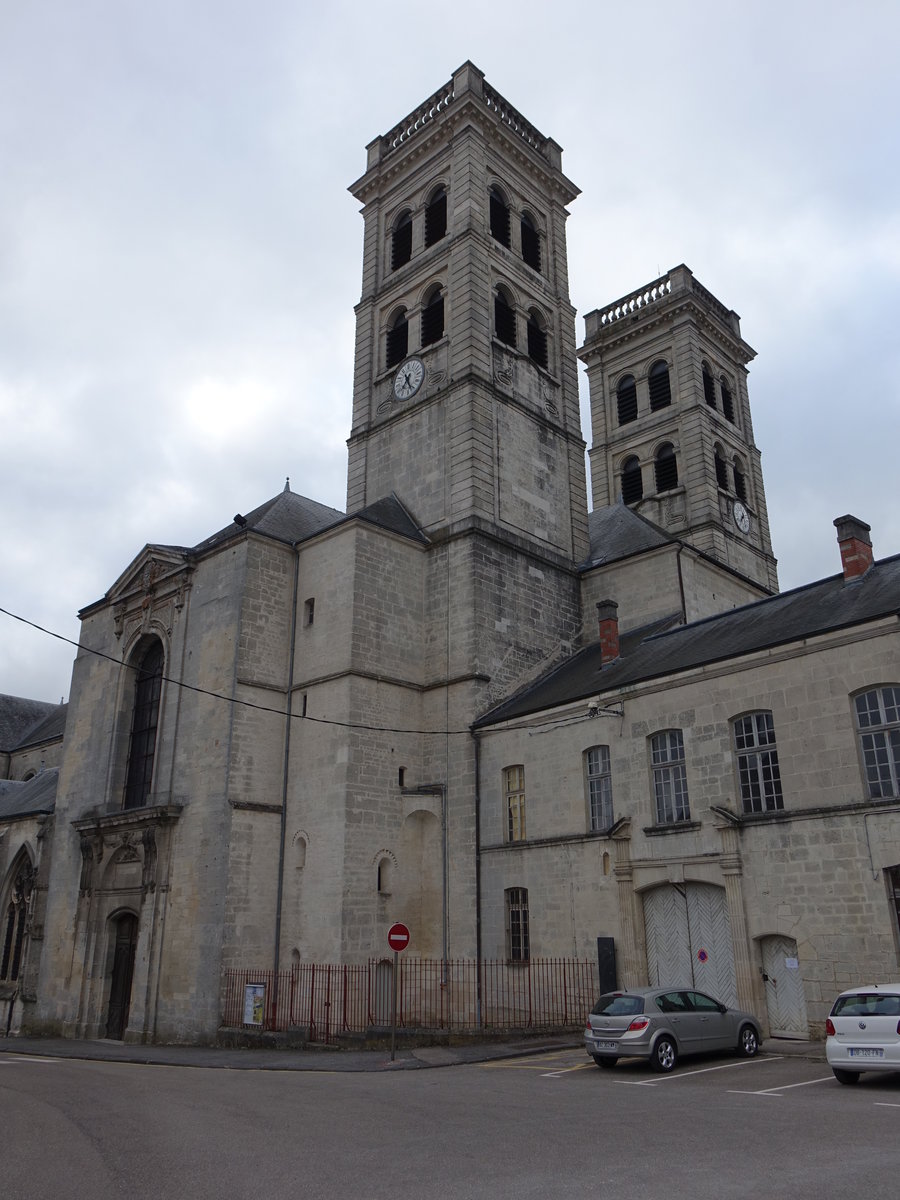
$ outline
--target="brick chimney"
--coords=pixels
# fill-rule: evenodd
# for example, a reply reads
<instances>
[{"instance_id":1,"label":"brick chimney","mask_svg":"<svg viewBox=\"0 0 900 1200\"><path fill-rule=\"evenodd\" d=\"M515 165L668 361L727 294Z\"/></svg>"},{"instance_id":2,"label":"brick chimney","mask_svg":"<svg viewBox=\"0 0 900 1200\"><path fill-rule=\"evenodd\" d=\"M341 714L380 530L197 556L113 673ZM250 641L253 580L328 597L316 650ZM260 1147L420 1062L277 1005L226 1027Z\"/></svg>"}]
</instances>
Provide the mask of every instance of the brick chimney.
<instances>
[{"instance_id":1,"label":"brick chimney","mask_svg":"<svg viewBox=\"0 0 900 1200\"><path fill-rule=\"evenodd\" d=\"M874 561L870 534L871 526L849 514L834 520L841 554L844 579L849 582L865 574Z\"/></svg>"},{"instance_id":2,"label":"brick chimney","mask_svg":"<svg viewBox=\"0 0 900 1200\"><path fill-rule=\"evenodd\" d=\"M619 658L619 640L617 610L618 606L614 600L607 599L596 604L598 617L599 635L601 650L601 665L605 665Z\"/></svg>"}]
</instances>

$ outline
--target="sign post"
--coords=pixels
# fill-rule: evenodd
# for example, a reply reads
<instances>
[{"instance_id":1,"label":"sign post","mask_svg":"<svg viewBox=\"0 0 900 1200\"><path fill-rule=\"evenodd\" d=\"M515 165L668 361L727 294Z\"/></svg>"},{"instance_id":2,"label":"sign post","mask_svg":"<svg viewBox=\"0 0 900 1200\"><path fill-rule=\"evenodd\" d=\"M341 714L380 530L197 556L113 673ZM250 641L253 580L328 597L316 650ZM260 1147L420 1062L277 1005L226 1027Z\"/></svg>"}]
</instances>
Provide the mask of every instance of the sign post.
<instances>
[{"instance_id":1,"label":"sign post","mask_svg":"<svg viewBox=\"0 0 900 1200\"><path fill-rule=\"evenodd\" d=\"M397 1012L398 971L398 958L399 952L406 949L410 940L410 933L408 927L400 922L395 922L388 931L388 943L394 954L392 986L392 1019L391 1042L391 1062L395 1061L395 1051Z\"/></svg>"}]
</instances>

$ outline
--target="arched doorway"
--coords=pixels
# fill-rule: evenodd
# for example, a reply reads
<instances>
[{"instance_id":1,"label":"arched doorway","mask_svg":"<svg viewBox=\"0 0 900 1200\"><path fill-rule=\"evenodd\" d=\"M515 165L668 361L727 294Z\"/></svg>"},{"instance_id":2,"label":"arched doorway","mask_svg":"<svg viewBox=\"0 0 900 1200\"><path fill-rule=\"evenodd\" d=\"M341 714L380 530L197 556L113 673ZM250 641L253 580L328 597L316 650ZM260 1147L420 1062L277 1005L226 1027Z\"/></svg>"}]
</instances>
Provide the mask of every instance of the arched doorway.
<instances>
[{"instance_id":1,"label":"arched doorway","mask_svg":"<svg viewBox=\"0 0 900 1200\"><path fill-rule=\"evenodd\" d=\"M730 923L724 889L704 883L681 883L656 887L643 895L647 955L648 981L653 986L682 986L699 988L727 1005L737 1005L736 975Z\"/></svg>"},{"instance_id":2,"label":"arched doorway","mask_svg":"<svg viewBox=\"0 0 900 1200\"><path fill-rule=\"evenodd\" d=\"M131 913L124 913L112 919L113 954L108 1012L105 1037L121 1041L128 1023L137 937L138 919Z\"/></svg>"}]
</instances>

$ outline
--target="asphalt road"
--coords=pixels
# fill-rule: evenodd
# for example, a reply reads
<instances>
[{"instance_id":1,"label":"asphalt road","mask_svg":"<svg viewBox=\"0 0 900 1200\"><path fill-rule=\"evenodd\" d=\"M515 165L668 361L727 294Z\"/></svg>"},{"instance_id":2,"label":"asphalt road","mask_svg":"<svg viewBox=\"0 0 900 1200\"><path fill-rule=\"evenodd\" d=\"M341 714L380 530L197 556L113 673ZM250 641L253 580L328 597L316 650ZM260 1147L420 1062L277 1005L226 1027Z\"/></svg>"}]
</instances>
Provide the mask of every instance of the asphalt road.
<instances>
[{"instance_id":1,"label":"asphalt road","mask_svg":"<svg viewBox=\"0 0 900 1200\"><path fill-rule=\"evenodd\" d=\"M369 1200L439 1200L609 1197L613 1200L727 1200L765 1197L818 1200L851 1195L894 1197L900 1175L900 1076L866 1076L857 1087L841 1087L822 1062L765 1055L749 1062L725 1058L685 1060L671 1076L661 1077L635 1061L601 1072L577 1049L543 1055L430 1070L377 1073L255 1071L71 1060L0 1053L0 1194L4 1200L169 1200L365 1197Z\"/></svg>"}]
</instances>

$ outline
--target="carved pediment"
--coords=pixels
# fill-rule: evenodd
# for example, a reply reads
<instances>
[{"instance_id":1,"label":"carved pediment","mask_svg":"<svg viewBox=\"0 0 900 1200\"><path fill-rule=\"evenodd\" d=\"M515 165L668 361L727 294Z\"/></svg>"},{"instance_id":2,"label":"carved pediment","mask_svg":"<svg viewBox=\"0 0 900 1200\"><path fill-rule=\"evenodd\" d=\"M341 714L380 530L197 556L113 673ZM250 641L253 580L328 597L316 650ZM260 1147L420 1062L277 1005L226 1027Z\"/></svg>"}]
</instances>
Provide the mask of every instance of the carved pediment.
<instances>
[{"instance_id":1,"label":"carved pediment","mask_svg":"<svg viewBox=\"0 0 900 1200\"><path fill-rule=\"evenodd\" d=\"M183 607L194 567L185 552L172 547L146 546L108 591L107 598L111 605L116 637L120 639L125 635L126 644L137 630L148 631L153 623L170 634L177 613Z\"/></svg>"}]
</instances>

